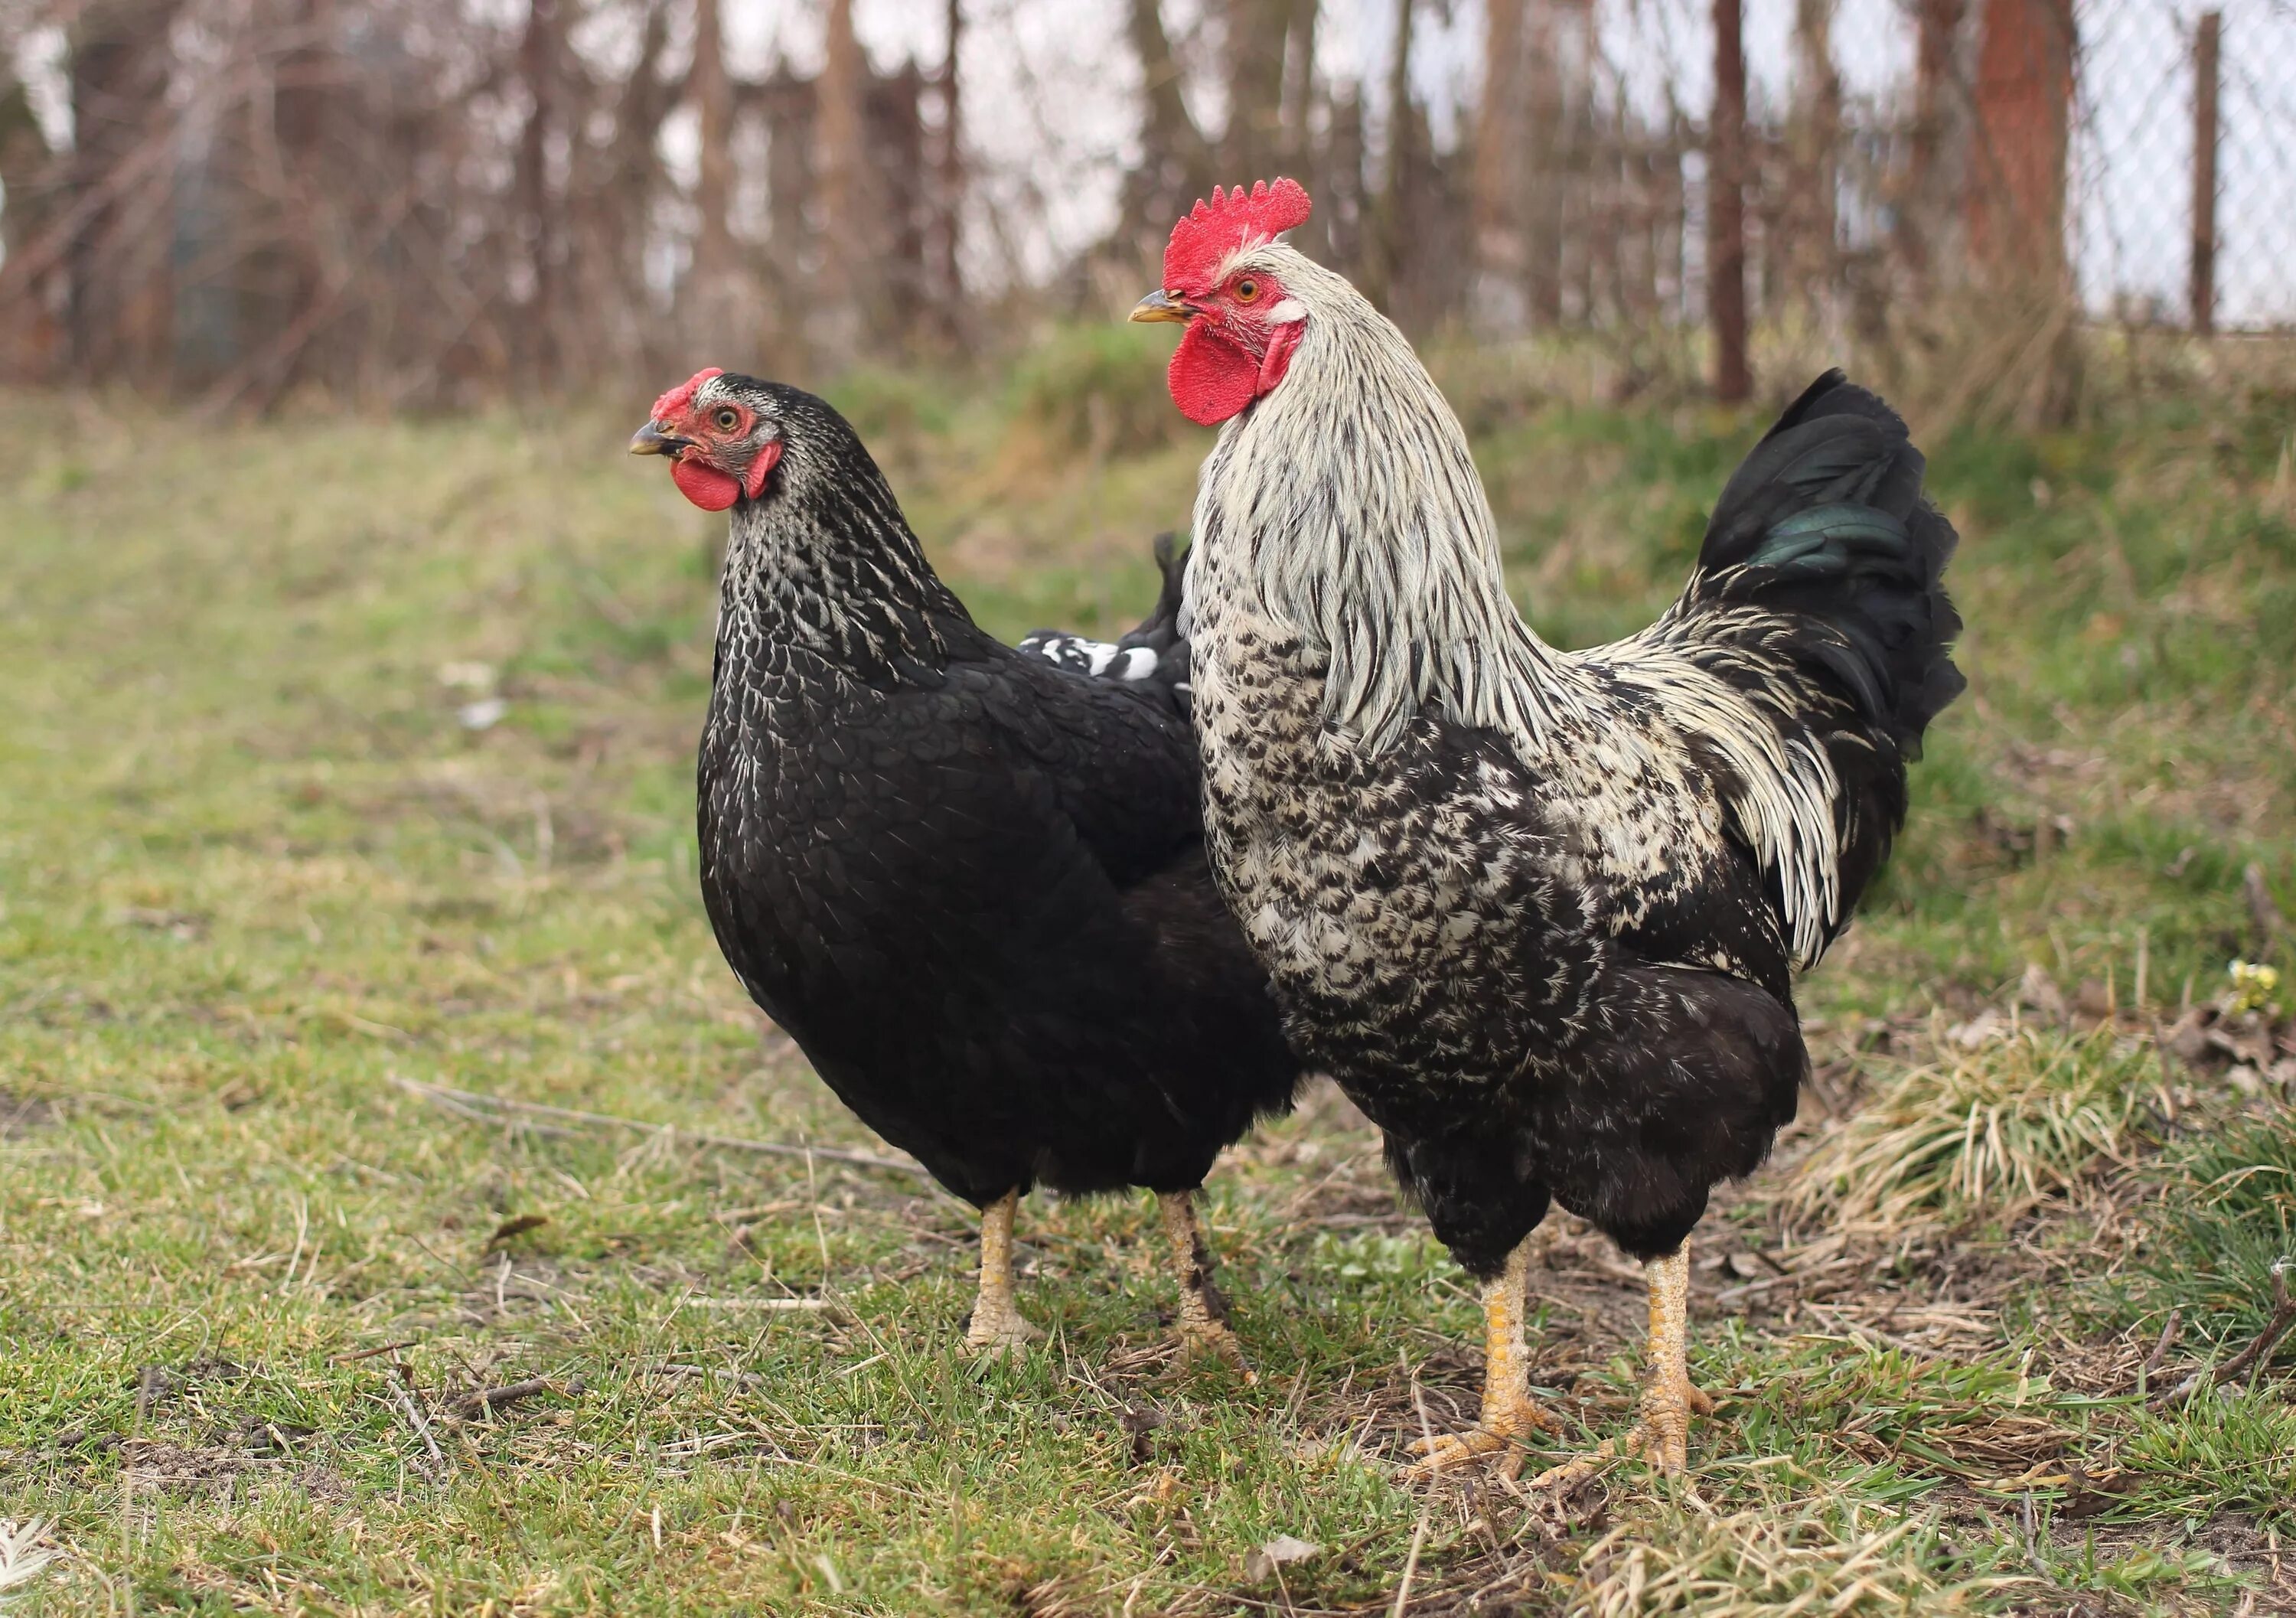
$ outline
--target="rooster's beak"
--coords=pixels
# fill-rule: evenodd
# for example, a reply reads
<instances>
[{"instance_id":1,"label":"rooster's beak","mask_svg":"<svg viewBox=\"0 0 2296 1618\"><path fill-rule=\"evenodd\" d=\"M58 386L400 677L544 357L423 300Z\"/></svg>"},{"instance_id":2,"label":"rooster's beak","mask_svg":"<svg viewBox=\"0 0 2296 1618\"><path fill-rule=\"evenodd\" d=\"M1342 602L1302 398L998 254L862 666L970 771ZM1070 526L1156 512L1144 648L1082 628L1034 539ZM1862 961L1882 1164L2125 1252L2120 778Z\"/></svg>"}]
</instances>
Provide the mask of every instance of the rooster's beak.
<instances>
[{"instance_id":1,"label":"rooster's beak","mask_svg":"<svg viewBox=\"0 0 2296 1618\"><path fill-rule=\"evenodd\" d=\"M690 446L691 440L665 432L658 422L650 420L633 438L629 446L631 455L662 455L675 459L682 450Z\"/></svg>"},{"instance_id":2,"label":"rooster's beak","mask_svg":"<svg viewBox=\"0 0 2296 1618\"><path fill-rule=\"evenodd\" d=\"M1136 323L1172 322L1185 323L1200 313L1168 290L1159 289L1142 300L1130 313L1128 319Z\"/></svg>"}]
</instances>

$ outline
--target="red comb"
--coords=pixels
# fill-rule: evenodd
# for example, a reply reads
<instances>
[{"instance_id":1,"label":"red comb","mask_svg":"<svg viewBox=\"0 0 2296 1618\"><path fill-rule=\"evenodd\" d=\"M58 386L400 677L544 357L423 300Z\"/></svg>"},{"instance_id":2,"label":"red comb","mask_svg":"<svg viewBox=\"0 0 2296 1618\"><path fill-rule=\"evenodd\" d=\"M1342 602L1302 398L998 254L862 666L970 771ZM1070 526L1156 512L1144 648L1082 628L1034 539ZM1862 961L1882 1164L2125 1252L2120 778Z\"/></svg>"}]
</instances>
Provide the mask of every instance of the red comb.
<instances>
[{"instance_id":1,"label":"red comb","mask_svg":"<svg viewBox=\"0 0 2296 1618\"><path fill-rule=\"evenodd\" d=\"M721 367L708 367L697 373L686 382L660 396L652 407L651 420L662 421L685 410L689 407L694 394L703 383L725 374Z\"/></svg>"},{"instance_id":2,"label":"red comb","mask_svg":"<svg viewBox=\"0 0 2296 1618\"><path fill-rule=\"evenodd\" d=\"M1224 194L1216 185L1209 203L1201 201L1175 225L1164 259L1164 284L1183 289L1192 281L1207 281L1223 259L1240 248L1269 239L1306 221L1313 205L1302 185L1288 177L1272 182L1259 181L1248 194L1240 184Z\"/></svg>"}]
</instances>

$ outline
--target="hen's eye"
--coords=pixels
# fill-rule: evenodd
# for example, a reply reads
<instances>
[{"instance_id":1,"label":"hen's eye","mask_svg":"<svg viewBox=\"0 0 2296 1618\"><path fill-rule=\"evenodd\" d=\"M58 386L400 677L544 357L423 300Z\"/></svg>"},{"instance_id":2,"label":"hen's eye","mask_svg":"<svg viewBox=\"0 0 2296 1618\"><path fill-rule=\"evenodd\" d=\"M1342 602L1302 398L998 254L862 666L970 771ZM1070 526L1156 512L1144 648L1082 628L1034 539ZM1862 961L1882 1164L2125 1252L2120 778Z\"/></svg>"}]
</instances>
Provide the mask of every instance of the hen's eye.
<instances>
[{"instance_id":1,"label":"hen's eye","mask_svg":"<svg viewBox=\"0 0 2296 1618\"><path fill-rule=\"evenodd\" d=\"M1234 289L1234 295L1238 301L1247 303L1255 300L1259 294L1259 286L1255 279L1248 276L1238 281Z\"/></svg>"},{"instance_id":2,"label":"hen's eye","mask_svg":"<svg viewBox=\"0 0 2296 1618\"><path fill-rule=\"evenodd\" d=\"M721 408L716 413L715 421L718 430L731 431L740 424L740 415L736 410L729 407Z\"/></svg>"}]
</instances>

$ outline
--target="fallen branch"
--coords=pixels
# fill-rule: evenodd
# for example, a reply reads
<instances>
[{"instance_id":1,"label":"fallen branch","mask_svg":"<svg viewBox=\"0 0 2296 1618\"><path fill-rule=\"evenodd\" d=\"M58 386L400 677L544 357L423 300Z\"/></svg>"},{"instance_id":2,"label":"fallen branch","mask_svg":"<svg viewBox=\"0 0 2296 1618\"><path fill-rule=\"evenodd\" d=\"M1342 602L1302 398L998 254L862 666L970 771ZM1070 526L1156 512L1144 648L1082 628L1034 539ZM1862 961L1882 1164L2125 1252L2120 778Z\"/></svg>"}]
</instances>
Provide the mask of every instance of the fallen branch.
<instances>
[{"instance_id":1,"label":"fallen branch","mask_svg":"<svg viewBox=\"0 0 2296 1618\"><path fill-rule=\"evenodd\" d=\"M2273 1311L2263 1328L2243 1351L2215 1367L2213 1372L2197 1371L2153 1401L2156 1406L2172 1404L2204 1386L2222 1386L2240 1376L2259 1372L2281 1338L2296 1326L2296 1298L2292 1298L2288 1278L2290 1271L2296 1269L2296 1259L2283 1257L2272 1266Z\"/></svg>"},{"instance_id":2,"label":"fallen branch","mask_svg":"<svg viewBox=\"0 0 2296 1618\"><path fill-rule=\"evenodd\" d=\"M2249 1372L2252 1367L2259 1369L2282 1335L2296 1324L2296 1301L2292 1299L2287 1276L2296 1262L2284 1257L2272 1266L2274 1312L2264 1328L2245 1350L2218 1367L2214 1377L2218 1386Z\"/></svg>"},{"instance_id":3,"label":"fallen branch","mask_svg":"<svg viewBox=\"0 0 2296 1618\"><path fill-rule=\"evenodd\" d=\"M398 1381L391 1380L387 1382L395 1399L412 1427L420 1438L438 1471L435 1475L441 1477L445 1475L446 1463L443 1454L431 1433L430 1427L404 1386Z\"/></svg>"},{"instance_id":4,"label":"fallen branch","mask_svg":"<svg viewBox=\"0 0 2296 1618\"><path fill-rule=\"evenodd\" d=\"M584 1391L585 1385L579 1378L574 1379L562 1390L545 1379L537 1378L463 1394L454 1401L458 1412L467 1417L482 1417L545 1393L563 1393L568 1396L577 1396Z\"/></svg>"},{"instance_id":5,"label":"fallen branch","mask_svg":"<svg viewBox=\"0 0 2296 1618\"><path fill-rule=\"evenodd\" d=\"M512 1121L501 1114L529 1115L566 1121L596 1129L618 1129L654 1137L676 1136L698 1146L717 1149L835 1162L902 1174L931 1181L931 1175L921 1164L853 1150L758 1140L691 1130L623 1117L470 1092L390 1074L391 1083L436 1104L477 1121L507 1124ZM571 1135L573 1131L521 1123L547 1134Z\"/></svg>"}]
</instances>

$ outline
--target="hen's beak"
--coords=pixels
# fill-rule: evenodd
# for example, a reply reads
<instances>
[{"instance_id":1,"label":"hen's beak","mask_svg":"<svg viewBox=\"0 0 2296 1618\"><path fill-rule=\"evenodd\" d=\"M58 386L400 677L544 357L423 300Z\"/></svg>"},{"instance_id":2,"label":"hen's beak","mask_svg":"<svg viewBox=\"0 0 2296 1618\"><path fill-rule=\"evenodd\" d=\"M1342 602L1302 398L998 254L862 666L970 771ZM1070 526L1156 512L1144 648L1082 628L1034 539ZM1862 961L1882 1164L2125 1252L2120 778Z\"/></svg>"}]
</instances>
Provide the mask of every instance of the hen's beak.
<instances>
[{"instance_id":1,"label":"hen's beak","mask_svg":"<svg viewBox=\"0 0 2296 1618\"><path fill-rule=\"evenodd\" d=\"M650 420L633 438L628 448L631 455L660 455L676 458L683 449L689 447L692 440L666 432L658 422Z\"/></svg>"},{"instance_id":2,"label":"hen's beak","mask_svg":"<svg viewBox=\"0 0 2296 1618\"><path fill-rule=\"evenodd\" d=\"M1174 322L1186 323L1199 312L1169 291L1159 289L1142 300L1130 313L1128 319L1136 323Z\"/></svg>"}]
</instances>

